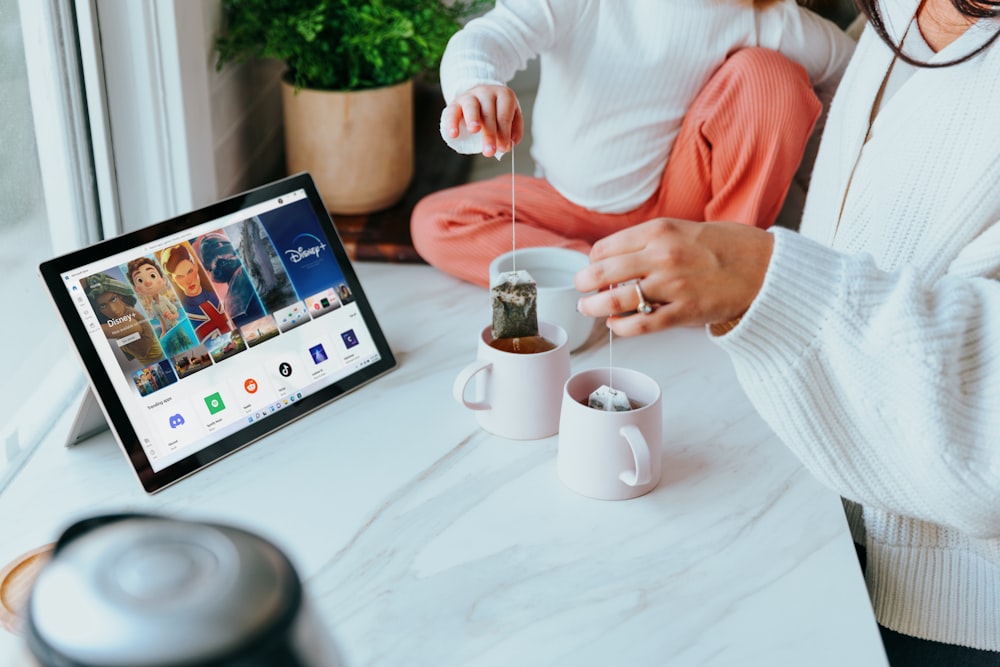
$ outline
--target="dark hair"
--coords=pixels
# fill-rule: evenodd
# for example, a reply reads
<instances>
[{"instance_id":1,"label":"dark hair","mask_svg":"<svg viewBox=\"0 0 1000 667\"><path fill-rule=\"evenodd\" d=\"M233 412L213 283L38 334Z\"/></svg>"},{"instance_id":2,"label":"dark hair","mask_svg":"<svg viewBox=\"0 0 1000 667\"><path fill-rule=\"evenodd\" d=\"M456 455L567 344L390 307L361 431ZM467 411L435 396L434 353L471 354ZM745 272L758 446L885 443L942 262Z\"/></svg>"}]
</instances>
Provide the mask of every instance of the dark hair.
<instances>
[{"instance_id":1,"label":"dark hair","mask_svg":"<svg viewBox=\"0 0 1000 667\"><path fill-rule=\"evenodd\" d=\"M902 51L899 45L893 42L886 29L879 7L881 0L855 0L858 7L865 15L878 35L889 47L899 59L914 66L930 68L939 68L946 67L964 62L974 57L992 45L1000 35L1000 28L984 43L972 51L958 58L940 63L930 63L913 59ZM974 19L991 18L1000 15L1000 1L994 0L950 0L955 8L963 15Z\"/></svg>"}]
</instances>

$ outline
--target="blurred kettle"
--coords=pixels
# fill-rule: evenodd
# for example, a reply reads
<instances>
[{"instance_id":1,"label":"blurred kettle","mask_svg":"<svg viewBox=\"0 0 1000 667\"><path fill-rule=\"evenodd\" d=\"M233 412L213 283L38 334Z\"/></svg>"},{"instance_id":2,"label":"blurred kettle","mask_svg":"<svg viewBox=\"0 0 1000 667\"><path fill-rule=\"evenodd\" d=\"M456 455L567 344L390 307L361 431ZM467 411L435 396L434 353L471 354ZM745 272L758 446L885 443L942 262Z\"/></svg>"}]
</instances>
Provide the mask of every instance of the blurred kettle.
<instances>
[{"instance_id":1,"label":"blurred kettle","mask_svg":"<svg viewBox=\"0 0 1000 667\"><path fill-rule=\"evenodd\" d=\"M78 522L66 530L56 544L51 558L38 574L28 602L25 635L31 657L44 667L259 667L280 665L291 667L343 667L333 641L311 610L300 580L288 558L275 545L247 531L228 526L171 519L147 515L123 514L96 517Z\"/></svg>"}]
</instances>

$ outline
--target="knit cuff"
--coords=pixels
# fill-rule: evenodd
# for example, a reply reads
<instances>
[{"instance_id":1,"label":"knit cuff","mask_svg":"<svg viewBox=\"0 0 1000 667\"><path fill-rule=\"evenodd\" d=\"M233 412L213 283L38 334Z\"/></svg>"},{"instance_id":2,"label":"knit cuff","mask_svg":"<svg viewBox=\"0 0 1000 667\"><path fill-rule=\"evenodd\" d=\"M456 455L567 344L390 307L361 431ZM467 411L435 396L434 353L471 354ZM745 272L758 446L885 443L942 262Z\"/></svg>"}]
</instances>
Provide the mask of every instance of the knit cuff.
<instances>
[{"instance_id":1,"label":"knit cuff","mask_svg":"<svg viewBox=\"0 0 1000 667\"><path fill-rule=\"evenodd\" d=\"M793 231L773 227L774 243L771 259L760 292L738 324L725 333L720 329L709 328L710 333L720 332L712 339L730 354L749 355L762 363L776 362L786 366L806 354L838 303L842 302L845 289L845 275L842 255Z\"/></svg>"},{"instance_id":2,"label":"knit cuff","mask_svg":"<svg viewBox=\"0 0 1000 667\"><path fill-rule=\"evenodd\" d=\"M876 617L880 624L894 631L920 638L990 651L1000 651L1000 635L997 628L997 620L1000 615L1000 587L996 580L996 566L994 562L975 553L968 544L903 546L886 544L868 539L866 581Z\"/></svg>"}]
</instances>

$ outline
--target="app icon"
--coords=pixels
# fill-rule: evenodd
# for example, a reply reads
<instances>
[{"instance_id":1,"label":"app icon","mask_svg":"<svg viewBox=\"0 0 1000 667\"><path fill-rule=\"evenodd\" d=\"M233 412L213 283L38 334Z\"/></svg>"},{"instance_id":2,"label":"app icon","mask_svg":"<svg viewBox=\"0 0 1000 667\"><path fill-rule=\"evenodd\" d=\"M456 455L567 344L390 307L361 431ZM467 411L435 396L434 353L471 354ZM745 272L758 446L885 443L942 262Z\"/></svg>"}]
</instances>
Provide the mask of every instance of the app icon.
<instances>
[{"instance_id":1,"label":"app icon","mask_svg":"<svg viewBox=\"0 0 1000 667\"><path fill-rule=\"evenodd\" d=\"M215 414L225 409L226 407L222 399L220 394L217 392L208 396L204 399L210 414Z\"/></svg>"},{"instance_id":2,"label":"app icon","mask_svg":"<svg viewBox=\"0 0 1000 667\"><path fill-rule=\"evenodd\" d=\"M169 425L171 429L174 429L185 424L185 419L181 414L177 413L169 417Z\"/></svg>"},{"instance_id":3,"label":"app icon","mask_svg":"<svg viewBox=\"0 0 1000 667\"><path fill-rule=\"evenodd\" d=\"M284 377L288 377L291 375L293 370L291 365L287 362L281 362L278 367L279 374Z\"/></svg>"},{"instance_id":4,"label":"app icon","mask_svg":"<svg viewBox=\"0 0 1000 667\"><path fill-rule=\"evenodd\" d=\"M256 392L258 388L257 381L253 378L247 378L244 383L244 388L246 392L252 394Z\"/></svg>"},{"instance_id":5,"label":"app icon","mask_svg":"<svg viewBox=\"0 0 1000 667\"><path fill-rule=\"evenodd\" d=\"M358 339L353 329L349 329L349 330L342 332L341 335L346 348L350 348L355 346L359 344Z\"/></svg>"},{"instance_id":6,"label":"app icon","mask_svg":"<svg viewBox=\"0 0 1000 667\"><path fill-rule=\"evenodd\" d=\"M322 344L318 344L315 346L310 348L309 351L315 364L319 364L327 360L328 357Z\"/></svg>"}]
</instances>

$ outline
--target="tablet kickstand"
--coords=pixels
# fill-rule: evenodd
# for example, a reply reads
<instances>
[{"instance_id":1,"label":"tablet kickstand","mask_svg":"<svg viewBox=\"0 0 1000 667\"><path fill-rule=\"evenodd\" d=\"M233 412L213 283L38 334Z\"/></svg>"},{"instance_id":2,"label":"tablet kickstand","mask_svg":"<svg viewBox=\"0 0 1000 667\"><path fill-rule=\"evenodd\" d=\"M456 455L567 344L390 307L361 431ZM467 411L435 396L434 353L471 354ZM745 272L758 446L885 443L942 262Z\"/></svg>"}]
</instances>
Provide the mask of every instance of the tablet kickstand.
<instances>
[{"instance_id":1,"label":"tablet kickstand","mask_svg":"<svg viewBox=\"0 0 1000 667\"><path fill-rule=\"evenodd\" d=\"M76 402L76 415L72 424L65 443L67 447L73 446L109 428L107 421L91 389L88 385Z\"/></svg>"}]
</instances>

